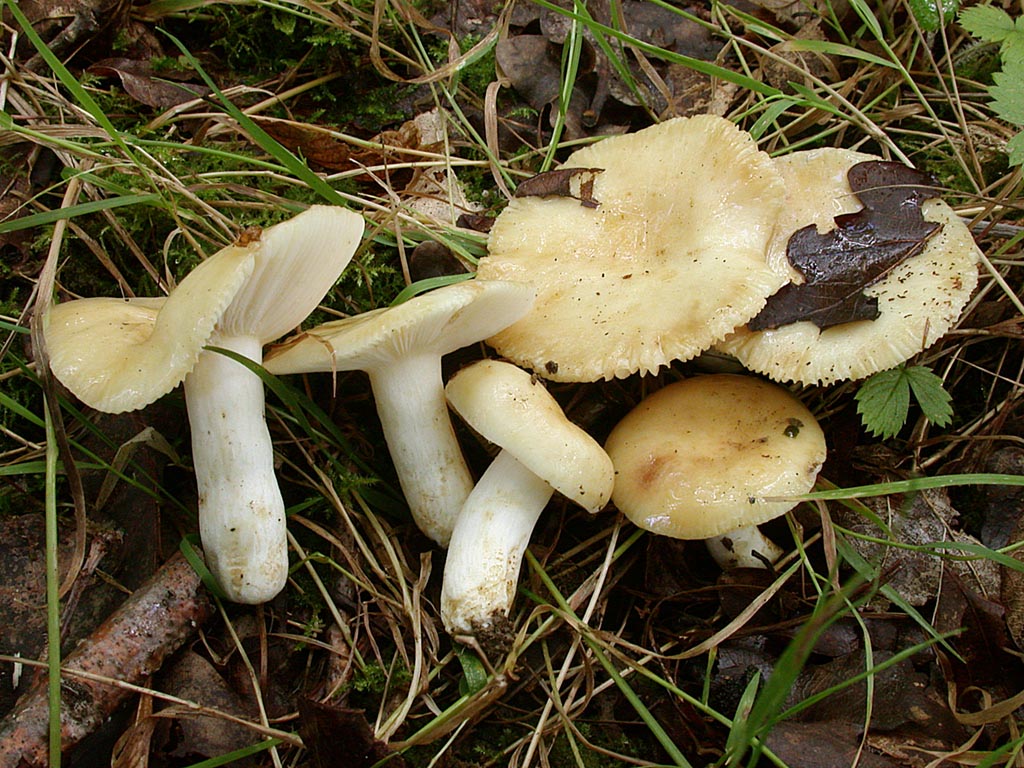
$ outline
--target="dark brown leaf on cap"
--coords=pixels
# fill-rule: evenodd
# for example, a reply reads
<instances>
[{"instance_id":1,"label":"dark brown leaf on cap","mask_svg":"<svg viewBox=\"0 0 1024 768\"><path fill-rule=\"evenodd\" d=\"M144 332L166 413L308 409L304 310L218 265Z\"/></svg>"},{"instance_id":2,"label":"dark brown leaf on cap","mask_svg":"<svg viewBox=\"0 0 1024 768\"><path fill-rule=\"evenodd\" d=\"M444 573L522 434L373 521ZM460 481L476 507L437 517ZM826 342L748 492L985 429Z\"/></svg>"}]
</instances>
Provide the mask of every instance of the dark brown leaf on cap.
<instances>
[{"instance_id":1,"label":"dark brown leaf on cap","mask_svg":"<svg viewBox=\"0 0 1024 768\"><path fill-rule=\"evenodd\" d=\"M563 168L539 174L520 183L515 192L515 197L540 196L550 196L571 197L580 201L584 207L595 208L599 203L593 196L593 185L596 175L604 171L599 168Z\"/></svg>"},{"instance_id":2,"label":"dark brown leaf on cap","mask_svg":"<svg viewBox=\"0 0 1024 768\"><path fill-rule=\"evenodd\" d=\"M812 223L792 234L787 247L787 257L794 268L804 276L806 282L800 285L788 284L771 297L764 308L747 326L754 331L776 328L803 320L811 321L821 329L855 320L872 320L878 317L877 299L864 295L863 289L884 277L892 268L921 251L928 239L940 229L939 224L924 220L920 207L925 200L935 197L934 181L930 175L896 162L868 161L850 167L848 178L851 189L864 206L860 211L835 217L836 228L822 235Z\"/></svg>"}]
</instances>

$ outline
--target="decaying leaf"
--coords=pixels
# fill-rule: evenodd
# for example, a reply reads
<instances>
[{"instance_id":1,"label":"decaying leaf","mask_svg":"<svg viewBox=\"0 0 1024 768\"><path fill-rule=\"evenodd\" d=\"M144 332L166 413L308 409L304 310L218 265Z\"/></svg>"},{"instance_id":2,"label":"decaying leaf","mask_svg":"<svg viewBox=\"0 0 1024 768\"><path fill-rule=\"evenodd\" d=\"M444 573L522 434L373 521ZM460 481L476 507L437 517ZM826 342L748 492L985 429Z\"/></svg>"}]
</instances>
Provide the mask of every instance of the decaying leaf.
<instances>
[{"instance_id":1,"label":"decaying leaf","mask_svg":"<svg viewBox=\"0 0 1024 768\"><path fill-rule=\"evenodd\" d=\"M338 764L339 756L344 756L344 764L355 768L377 764L383 761L394 768L405 768L406 763L400 754L395 754L382 742L376 739L363 711L302 698L299 702L300 725L299 730L310 756L310 764L316 768L332 768Z\"/></svg>"},{"instance_id":2,"label":"decaying leaf","mask_svg":"<svg viewBox=\"0 0 1024 768\"><path fill-rule=\"evenodd\" d=\"M943 578L950 571L957 574L974 590L983 595L997 595L999 591L999 567L989 559L959 560L941 557L942 552L952 555L964 554L955 550L920 551L877 543L864 539L851 539L850 544L864 557L888 573L887 584L911 605L918 606L928 603L938 595ZM880 497L863 500L888 525L894 540L902 545L925 545L937 542L953 541L967 543L977 543L973 537L956 529L957 510L953 508L944 489L922 491L908 501L901 502L900 497ZM872 523L847 508L836 508L832 518L840 525L876 538L883 534Z\"/></svg>"},{"instance_id":3,"label":"decaying leaf","mask_svg":"<svg viewBox=\"0 0 1024 768\"><path fill-rule=\"evenodd\" d=\"M864 295L863 289L882 278L889 270L920 251L942 225L924 220L920 206L926 200L936 197L932 176L899 163L880 161L867 161L852 166L847 174L851 189L864 206L860 211L835 217L835 228L823 234L812 224L791 235L787 250L788 262L804 277L804 284L789 283L769 298L765 307L747 326L754 331L771 329L804 320L811 321L821 329L857 320L872 320L878 317L878 299Z\"/></svg>"},{"instance_id":4,"label":"decaying leaf","mask_svg":"<svg viewBox=\"0 0 1024 768\"><path fill-rule=\"evenodd\" d=\"M122 58L109 58L95 63L88 68L89 73L103 77L117 77L126 93L137 101L155 109L167 109L209 94L212 90L205 85L186 82L169 82L169 80L180 80L176 73L156 70L152 62Z\"/></svg>"},{"instance_id":5,"label":"decaying leaf","mask_svg":"<svg viewBox=\"0 0 1024 768\"><path fill-rule=\"evenodd\" d=\"M545 196L570 197L579 200L584 207L595 208L600 204L592 195L595 176L604 170L599 168L561 168L536 175L520 183L515 192L515 197Z\"/></svg>"},{"instance_id":6,"label":"decaying leaf","mask_svg":"<svg viewBox=\"0 0 1024 768\"><path fill-rule=\"evenodd\" d=\"M185 712L175 719L168 718L165 711L156 739L158 751L166 757L197 759L214 757L252 745L259 740L259 736L245 727L218 717ZM202 702L210 709L245 718L256 718L258 714L237 691L232 690L214 666L204 657L192 651L185 651L160 678L161 687L168 693L189 700Z\"/></svg>"}]
</instances>

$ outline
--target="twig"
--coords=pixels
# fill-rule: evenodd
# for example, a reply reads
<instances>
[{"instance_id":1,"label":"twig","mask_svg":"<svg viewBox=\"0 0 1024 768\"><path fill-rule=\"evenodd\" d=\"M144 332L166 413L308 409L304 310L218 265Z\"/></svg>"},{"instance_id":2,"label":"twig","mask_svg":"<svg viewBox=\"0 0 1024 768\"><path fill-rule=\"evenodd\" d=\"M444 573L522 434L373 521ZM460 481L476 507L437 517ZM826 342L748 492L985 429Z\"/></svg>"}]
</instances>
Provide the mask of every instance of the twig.
<instances>
[{"instance_id":1,"label":"twig","mask_svg":"<svg viewBox=\"0 0 1024 768\"><path fill-rule=\"evenodd\" d=\"M69 669L136 683L159 668L167 657L182 645L201 623L212 614L212 605L201 585L200 578L180 554L176 554L144 585L66 658L65 666ZM0 768L47 765L47 731L48 709L46 676L40 675L14 708L0 723ZM121 688L79 678L66 678L61 681L61 744L65 752L103 724L131 693Z\"/></svg>"}]
</instances>

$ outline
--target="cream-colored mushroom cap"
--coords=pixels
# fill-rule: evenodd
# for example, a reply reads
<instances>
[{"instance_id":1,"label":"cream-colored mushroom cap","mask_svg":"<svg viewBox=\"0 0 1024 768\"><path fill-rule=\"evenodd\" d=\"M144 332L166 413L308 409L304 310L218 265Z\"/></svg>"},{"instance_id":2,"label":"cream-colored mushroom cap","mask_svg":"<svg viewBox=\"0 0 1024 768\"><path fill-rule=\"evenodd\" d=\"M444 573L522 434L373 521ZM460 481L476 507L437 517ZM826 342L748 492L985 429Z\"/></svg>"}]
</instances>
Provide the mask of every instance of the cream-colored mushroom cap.
<instances>
[{"instance_id":1,"label":"cream-colored mushroom cap","mask_svg":"<svg viewBox=\"0 0 1024 768\"><path fill-rule=\"evenodd\" d=\"M717 373L676 382L647 397L614 428L604 446L616 469L613 503L637 526L656 533L680 539L705 539L773 519L797 504L790 498L810 491L827 454L823 432L810 411L784 388L752 377Z\"/></svg>"},{"instance_id":2,"label":"cream-colored mushroom cap","mask_svg":"<svg viewBox=\"0 0 1024 768\"><path fill-rule=\"evenodd\" d=\"M314 309L352 257L364 228L359 215L339 207L313 206L305 212L222 249L192 270L166 298L129 299L93 298L70 301L54 306L44 321L44 332L53 374L88 406L115 413L141 408L170 391L192 371L202 351L215 335L249 335L264 344L298 325Z\"/></svg>"},{"instance_id":3,"label":"cream-colored mushroom cap","mask_svg":"<svg viewBox=\"0 0 1024 768\"><path fill-rule=\"evenodd\" d=\"M772 271L764 258L782 202L781 177L770 157L758 150L752 138L725 119L706 115L673 119L633 134L608 138L574 153L562 168L603 168L593 179L593 208L569 197L526 197L513 199L496 220L490 234L488 256L480 260L477 278L525 281L537 287L538 301L524 318L488 340L501 354L547 378L560 381L589 381L652 372L676 359L686 360L704 350L759 312L767 297L787 281L785 273Z\"/></svg>"},{"instance_id":4,"label":"cream-colored mushroom cap","mask_svg":"<svg viewBox=\"0 0 1024 768\"><path fill-rule=\"evenodd\" d=\"M557 491L590 512L597 512L606 505L611 495L614 478L611 460L599 444L582 429L568 420L560 406L541 382L517 366L497 360L483 360L462 369L449 380L445 390L449 405L479 434L508 453Z\"/></svg>"},{"instance_id":5,"label":"cream-colored mushroom cap","mask_svg":"<svg viewBox=\"0 0 1024 768\"><path fill-rule=\"evenodd\" d=\"M250 248L230 245L196 267L181 281L169 298L138 298L126 300L99 297L69 301L51 307L44 321L44 334L52 371L58 380L88 406L111 414L140 409L171 391L190 373L220 318L254 268L254 256Z\"/></svg>"},{"instance_id":6,"label":"cream-colored mushroom cap","mask_svg":"<svg viewBox=\"0 0 1024 768\"><path fill-rule=\"evenodd\" d=\"M977 283L981 254L968 228L945 201L930 199L920 206L925 220L942 224L920 252L895 267L885 278L866 288L864 294L878 298L878 318L846 323L820 330L813 322L801 321L774 329L753 332L743 327L715 347L734 356L747 368L779 381L826 384L848 379L859 379L901 363L934 343L956 323ZM843 149L819 149L782 156L775 161L785 179L786 203L769 258L776 266L785 263L786 243L795 231L813 222L821 233L835 228L834 216L857 211L863 206L851 192L846 173L853 164L879 158Z\"/></svg>"},{"instance_id":7,"label":"cream-colored mushroom cap","mask_svg":"<svg viewBox=\"0 0 1024 768\"><path fill-rule=\"evenodd\" d=\"M534 290L526 284L503 281L488 282L468 280L422 294L395 306L373 310L339 320L325 323L269 349L264 363L268 371L277 374L307 373L362 369L385 365L399 355L430 351L440 356L482 340L522 315L533 301Z\"/></svg>"}]
</instances>

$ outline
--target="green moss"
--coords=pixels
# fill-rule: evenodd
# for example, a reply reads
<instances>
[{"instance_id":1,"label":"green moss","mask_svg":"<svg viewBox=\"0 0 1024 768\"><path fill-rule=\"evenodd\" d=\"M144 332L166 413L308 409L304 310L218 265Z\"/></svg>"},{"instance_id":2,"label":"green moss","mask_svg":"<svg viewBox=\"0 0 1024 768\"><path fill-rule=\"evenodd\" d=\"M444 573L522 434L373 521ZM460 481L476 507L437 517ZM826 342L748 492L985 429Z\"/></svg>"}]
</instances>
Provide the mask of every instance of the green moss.
<instances>
[{"instance_id":1,"label":"green moss","mask_svg":"<svg viewBox=\"0 0 1024 768\"><path fill-rule=\"evenodd\" d=\"M954 71L958 77L985 84L991 84L993 74L1001 69L1000 44L990 42L976 42L963 47L954 55L953 60Z\"/></svg>"},{"instance_id":2,"label":"green moss","mask_svg":"<svg viewBox=\"0 0 1024 768\"><path fill-rule=\"evenodd\" d=\"M372 711L378 709L384 696L404 689L412 679L407 667L397 657L392 664L390 661L386 667L377 661L368 662L360 669L356 669L346 690L348 699L347 705L356 708L362 708Z\"/></svg>"}]
</instances>

